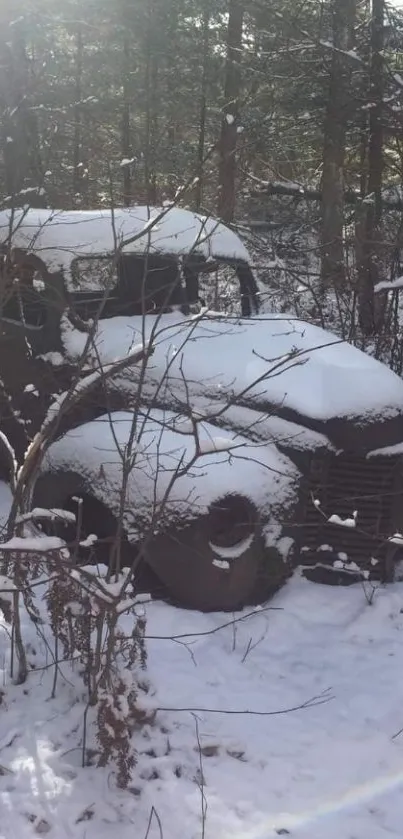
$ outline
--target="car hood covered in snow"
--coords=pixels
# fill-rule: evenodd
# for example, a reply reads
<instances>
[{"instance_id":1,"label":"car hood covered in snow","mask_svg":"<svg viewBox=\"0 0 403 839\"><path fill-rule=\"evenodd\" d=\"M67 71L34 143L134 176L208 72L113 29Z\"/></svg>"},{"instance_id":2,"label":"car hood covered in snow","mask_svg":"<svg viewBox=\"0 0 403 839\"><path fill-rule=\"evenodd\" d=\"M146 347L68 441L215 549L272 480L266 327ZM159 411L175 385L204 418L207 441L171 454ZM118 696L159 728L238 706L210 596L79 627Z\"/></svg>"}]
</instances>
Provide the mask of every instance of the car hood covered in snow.
<instances>
[{"instance_id":1,"label":"car hood covered in snow","mask_svg":"<svg viewBox=\"0 0 403 839\"><path fill-rule=\"evenodd\" d=\"M147 380L159 385L159 394L164 390L160 383L164 377L169 392L183 401L185 391L193 406L197 405L197 394L216 400L228 399L233 403L275 413L287 419L296 421L318 430L335 418L352 421L361 426L376 422L394 421L396 441L403 438L403 381L384 365L330 333L312 325L284 315L263 315L250 319L198 316L188 319L176 312L162 317L146 316L144 323L141 317L107 319L100 321L96 337L97 355L104 364L126 355L132 346L144 340L151 340L155 349L149 364ZM63 340L67 357L76 360L84 348L86 337L65 321L63 325ZM136 381L136 372L131 370L125 375Z\"/></svg>"}]
</instances>

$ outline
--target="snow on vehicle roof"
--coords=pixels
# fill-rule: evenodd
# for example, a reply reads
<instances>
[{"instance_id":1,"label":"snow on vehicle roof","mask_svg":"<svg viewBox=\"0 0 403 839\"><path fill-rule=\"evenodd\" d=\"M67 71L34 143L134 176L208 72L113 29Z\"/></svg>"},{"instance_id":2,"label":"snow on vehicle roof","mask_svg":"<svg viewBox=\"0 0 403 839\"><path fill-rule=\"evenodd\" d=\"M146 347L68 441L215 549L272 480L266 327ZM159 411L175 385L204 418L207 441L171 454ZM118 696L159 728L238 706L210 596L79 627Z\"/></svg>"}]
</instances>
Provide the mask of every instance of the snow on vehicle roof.
<instances>
[{"instance_id":1,"label":"snow on vehicle roof","mask_svg":"<svg viewBox=\"0 0 403 839\"><path fill-rule=\"evenodd\" d=\"M238 493L249 498L261 512L284 514L284 506L293 500L298 471L289 459L280 453L274 445L253 444L233 432L225 432L208 423L200 422L198 427L201 456L187 469L195 453L195 442L192 426L187 419L169 411L151 410L149 414L138 418L135 438L137 437L135 468L131 471L127 496L125 524L128 533L135 537L153 518L160 505L164 501L164 521L177 519L182 522L206 513L212 502L228 494ZM93 491L118 517L122 484L122 454L126 449L130 438L134 415L129 412L115 412L74 429L52 445L44 459L43 470L65 468L78 472L91 487ZM184 474L174 475L179 468ZM100 478L100 461L103 468Z\"/></svg>"},{"instance_id":2,"label":"snow on vehicle roof","mask_svg":"<svg viewBox=\"0 0 403 839\"><path fill-rule=\"evenodd\" d=\"M41 258L51 272L62 269L68 278L72 260L78 257L99 256L114 253L117 246L122 246L125 253L143 254L147 252L183 255L194 252L207 258L220 258L250 262L249 254L237 235L224 225L213 218L200 215L178 207L162 208L141 206L127 208L107 209L89 211L68 211L32 209L28 210L4 211L0 213L0 241L7 241L12 226L12 246L33 252Z\"/></svg>"},{"instance_id":3,"label":"snow on vehicle roof","mask_svg":"<svg viewBox=\"0 0 403 839\"><path fill-rule=\"evenodd\" d=\"M403 381L383 364L319 327L282 315L264 315L238 320L220 317L187 319L179 313L171 313L160 319L147 314L144 325L145 339L149 340L153 332L154 354L149 362L148 378L159 384L166 374L172 394L186 399L186 393L181 392L184 375L193 398L197 392L222 399L231 395L243 403L263 408L269 405L292 410L300 415L323 421L336 417L366 417L385 419L403 412ZM100 320L96 337L97 350L102 364L108 363L126 355L132 345L142 340L142 317L118 318ZM63 328L62 337L67 355L77 360L84 348L86 336L74 329L66 319ZM134 381L133 369L126 374Z\"/></svg>"}]
</instances>

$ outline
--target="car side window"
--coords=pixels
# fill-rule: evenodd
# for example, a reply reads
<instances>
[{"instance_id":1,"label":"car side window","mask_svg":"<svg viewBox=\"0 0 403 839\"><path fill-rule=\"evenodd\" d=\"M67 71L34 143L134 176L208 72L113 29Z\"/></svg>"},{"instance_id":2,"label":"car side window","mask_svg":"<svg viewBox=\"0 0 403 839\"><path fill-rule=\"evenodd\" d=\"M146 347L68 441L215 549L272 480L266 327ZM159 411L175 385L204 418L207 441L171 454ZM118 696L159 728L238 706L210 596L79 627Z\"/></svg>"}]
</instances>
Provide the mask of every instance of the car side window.
<instances>
[{"instance_id":1,"label":"car side window","mask_svg":"<svg viewBox=\"0 0 403 839\"><path fill-rule=\"evenodd\" d=\"M123 254L118 261L118 281L117 292L120 306L124 308L125 313L135 315L147 312L163 312L174 306L179 306L183 304L184 300L178 261L173 258L163 255L153 255L141 256L130 254Z\"/></svg>"},{"instance_id":2,"label":"car side window","mask_svg":"<svg viewBox=\"0 0 403 839\"><path fill-rule=\"evenodd\" d=\"M214 271L207 273L200 273L199 278L199 297L210 310L234 316L239 316L242 314L241 307L241 299L239 278L236 272L236 267L232 265L224 263L218 263Z\"/></svg>"},{"instance_id":3,"label":"car side window","mask_svg":"<svg viewBox=\"0 0 403 839\"><path fill-rule=\"evenodd\" d=\"M72 277L70 290L72 293L83 294L105 292L106 289L113 291L117 284L117 273L115 261L109 257L95 257L84 257L75 259L72 263L71 270Z\"/></svg>"},{"instance_id":4,"label":"car side window","mask_svg":"<svg viewBox=\"0 0 403 839\"><path fill-rule=\"evenodd\" d=\"M152 311L160 312L183 303L183 291L181 285L178 261L168 256L151 254L147 256L132 254L121 254L118 258L106 257L88 257L75 259L72 265L72 278L70 291L74 306L82 317L92 317L104 295L108 292L102 314L103 317L126 315L137 315Z\"/></svg>"},{"instance_id":5,"label":"car side window","mask_svg":"<svg viewBox=\"0 0 403 839\"><path fill-rule=\"evenodd\" d=\"M70 309L85 320L97 317L102 305L102 317L109 317L117 314L117 276L116 261L110 256L89 256L74 259L71 265L71 279L67 285L67 289L69 296Z\"/></svg>"}]
</instances>

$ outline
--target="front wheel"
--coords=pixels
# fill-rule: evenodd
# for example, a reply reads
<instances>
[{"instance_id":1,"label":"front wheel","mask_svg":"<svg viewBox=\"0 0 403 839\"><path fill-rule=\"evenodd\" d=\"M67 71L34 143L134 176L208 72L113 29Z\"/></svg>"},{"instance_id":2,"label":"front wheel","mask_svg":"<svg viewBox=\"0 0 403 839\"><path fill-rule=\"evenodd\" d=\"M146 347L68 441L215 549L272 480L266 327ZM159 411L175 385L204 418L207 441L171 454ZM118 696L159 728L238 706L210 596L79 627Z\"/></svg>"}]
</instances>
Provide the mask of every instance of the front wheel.
<instances>
[{"instance_id":1,"label":"front wheel","mask_svg":"<svg viewBox=\"0 0 403 839\"><path fill-rule=\"evenodd\" d=\"M289 575L288 568L277 552L265 547L258 512L252 503L244 496L228 495L212 504L208 514L181 527L177 527L156 536L149 545L146 556L147 562L165 586L171 602L178 606L206 612L213 611L236 611L247 605L260 603L268 599L284 582Z\"/></svg>"}]
</instances>

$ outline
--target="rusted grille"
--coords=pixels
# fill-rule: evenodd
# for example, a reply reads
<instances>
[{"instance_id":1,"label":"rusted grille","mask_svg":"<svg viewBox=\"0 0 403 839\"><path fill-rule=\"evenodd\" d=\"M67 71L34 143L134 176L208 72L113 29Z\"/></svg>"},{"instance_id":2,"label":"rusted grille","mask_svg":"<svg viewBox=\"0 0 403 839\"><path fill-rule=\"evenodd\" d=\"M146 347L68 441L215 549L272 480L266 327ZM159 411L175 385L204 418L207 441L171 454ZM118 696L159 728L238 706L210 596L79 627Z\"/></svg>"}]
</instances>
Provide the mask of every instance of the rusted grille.
<instances>
[{"instance_id":1,"label":"rusted grille","mask_svg":"<svg viewBox=\"0 0 403 839\"><path fill-rule=\"evenodd\" d=\"M396 528L399 517L399 507L403 511L403 500L400 474L402 470L401 459L397 457L378 457L366 458L343 453L332 457L327 461L313 462L304 502L304 516L300 535L301 557L303 564L334 561L341 553L340 559L356 562L360 567L367 567L372 557L381 557L382 545ZM352 528L329 523L328 518L336 513L343 520L352 517L357 510L356 527ZM315 506L315 500L319 501L320 505Z\"/></svg>"}]
</instances>

